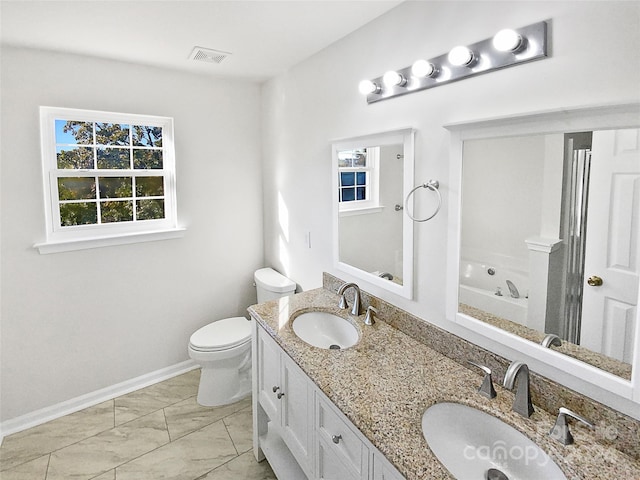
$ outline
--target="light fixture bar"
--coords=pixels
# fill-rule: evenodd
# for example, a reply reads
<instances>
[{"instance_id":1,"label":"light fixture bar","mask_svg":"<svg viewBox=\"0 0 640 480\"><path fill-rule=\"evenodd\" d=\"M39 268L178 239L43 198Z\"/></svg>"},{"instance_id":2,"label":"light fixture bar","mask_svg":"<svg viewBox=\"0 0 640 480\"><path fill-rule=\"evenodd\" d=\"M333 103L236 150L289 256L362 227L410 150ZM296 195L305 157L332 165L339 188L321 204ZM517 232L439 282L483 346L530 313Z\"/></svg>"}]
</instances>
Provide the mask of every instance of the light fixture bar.
<instances>
[{"instance_id":1,"label":"light fixture bar","mask_svg":"<svg viewBox=\"0 0 640 480\"><path fill-rule=\"evenodd\" d=\"M520 42L515 49L507 51L500 51L494 46L493 37L470 45L465 46L473 55L468 64L456 65L449 60L449 52L434 58L425 61L433 65L437 73L430 76L417 76L413 75L411 66L396 71L406 82L394 85L384 84L382 76L370 81L377 86L383 86L374 92L367 94L367 103L372 103L402 95L442 85L492 71L513 66L547 57L547 23L543 21L527 26L512 31L520 37Z\"/></svg>"}]
</instances>

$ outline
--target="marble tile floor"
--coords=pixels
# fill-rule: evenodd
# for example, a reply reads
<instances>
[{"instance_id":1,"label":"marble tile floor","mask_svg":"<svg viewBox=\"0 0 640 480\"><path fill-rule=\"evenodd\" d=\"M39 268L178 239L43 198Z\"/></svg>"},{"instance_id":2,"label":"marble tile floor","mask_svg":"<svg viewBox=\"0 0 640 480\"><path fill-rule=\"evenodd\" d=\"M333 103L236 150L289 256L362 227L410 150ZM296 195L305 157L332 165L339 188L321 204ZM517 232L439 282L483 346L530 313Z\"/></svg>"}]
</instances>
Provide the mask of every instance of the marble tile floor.
<instances>
[{"instance_id":1,"label":"marble tile floor","mask_svg":"<svg viewBox=\"0 0 640 480\"><path fill-rule=\"evenodd\" d=\"M196 399L200 370L195 370L72 414L6 437L0 447L0 480L261 480L276 479L267 461L257 463L252 452L252 423L250 398L226 406L206 408L198 405Z\"/></svg>"}]
</instances>

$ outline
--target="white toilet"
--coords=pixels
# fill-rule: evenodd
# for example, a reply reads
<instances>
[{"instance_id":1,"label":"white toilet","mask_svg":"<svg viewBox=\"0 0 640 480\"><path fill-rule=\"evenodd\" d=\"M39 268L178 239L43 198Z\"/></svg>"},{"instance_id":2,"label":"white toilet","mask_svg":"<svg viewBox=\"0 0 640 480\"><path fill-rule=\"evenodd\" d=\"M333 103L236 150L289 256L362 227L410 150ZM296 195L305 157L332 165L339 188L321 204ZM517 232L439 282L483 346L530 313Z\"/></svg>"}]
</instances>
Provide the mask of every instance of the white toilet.
<instances>
[{"instance_id":1,"label":"white toilet","mask_svg":"<svg viewBox=\"0 0 640 480\"><path fill-rule=\"evenodd\" d=\"M188 349L190 358L201 366L201 375L197 398L199 404L205 406L217 406L233 403L251 393L251 323L244 317L233 317L212 322L197 330L190 338ZM269 267L257 270L254 274L258 303L294 294L296 286L294 282Z\"/></svg>"}]
</instances>

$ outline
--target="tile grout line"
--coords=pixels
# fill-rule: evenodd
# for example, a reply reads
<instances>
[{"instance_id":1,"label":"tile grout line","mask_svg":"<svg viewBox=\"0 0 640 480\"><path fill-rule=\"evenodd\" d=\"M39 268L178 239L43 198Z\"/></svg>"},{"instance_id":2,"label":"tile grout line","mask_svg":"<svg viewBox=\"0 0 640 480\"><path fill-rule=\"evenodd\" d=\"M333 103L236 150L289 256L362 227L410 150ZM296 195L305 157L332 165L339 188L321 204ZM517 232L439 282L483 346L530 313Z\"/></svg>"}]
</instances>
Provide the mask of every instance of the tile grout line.
<instances>
[{"instance_id":1,"label":"tile grout line","mask_svg":"<svg viewBox=\"0 0 640 480\"><path fill-rule=\"evenodd\" d=\"M48 454L47 466L45 470L45 473L44 480L48 480L47 479L49 473L49 469L51 458L51 453Z\"/></svg>"},{"instance_id":2,"label":"tile grout line","mask_svg":"<svg viewBox=\"0 0 640 480\"><path fill-rule=\"evenodd\" d=\"M165 408L163 406L162 412L163 410L163 415L167 432L169 439L169 443L171 443L173 442L172 435L171 435L166 414Z\"/></svg>"},{"instance_id":3,"label":"tile grout line","mask_svg":"<svg viewBox=\"0 0 640 480\"><path fill-rule=\"evenodd\" d=\"M241 455L240 454L230 433L227 425L223 417L222 421L223 425L232 444L236 452L237 456Z\"/></svg>"}]
</instances>

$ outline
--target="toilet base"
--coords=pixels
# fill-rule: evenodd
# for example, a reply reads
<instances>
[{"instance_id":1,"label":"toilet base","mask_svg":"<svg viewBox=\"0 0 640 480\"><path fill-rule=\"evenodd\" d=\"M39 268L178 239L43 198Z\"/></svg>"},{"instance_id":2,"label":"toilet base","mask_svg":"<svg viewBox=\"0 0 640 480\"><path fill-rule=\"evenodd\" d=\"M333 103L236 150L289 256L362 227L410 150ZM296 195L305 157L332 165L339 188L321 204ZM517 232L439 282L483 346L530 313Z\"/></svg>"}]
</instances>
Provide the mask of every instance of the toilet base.
<instances>
[{"instance_id":1,"label":"toilet base","mask_svg":"<svg viewBox=\"0 0 640 480\"><path fill-rule=\"evenodd\" d=\"M206 369L202 368L197 397L197 403L202 406L209 407L221 406L237 402L242 399L251 394L251 387L250 368L247 381L239 378L234 380L234 373L238 376L236 372L221 372L215 369Z\"/></svg>"},{"instance_id":2,"label":"toilet base","mask_svg":"<svg viewBox=\"0 0 640 480\"><path fill-rule=\"evenodd\" d=\"M201 362L202 367L197 397L198 404L209 407L225 405L234 403L251 394L252 384L251 371L251 350L247 350L240 358L237 357L230 359L214 362Z\"/></svg>"}]
</instances>

